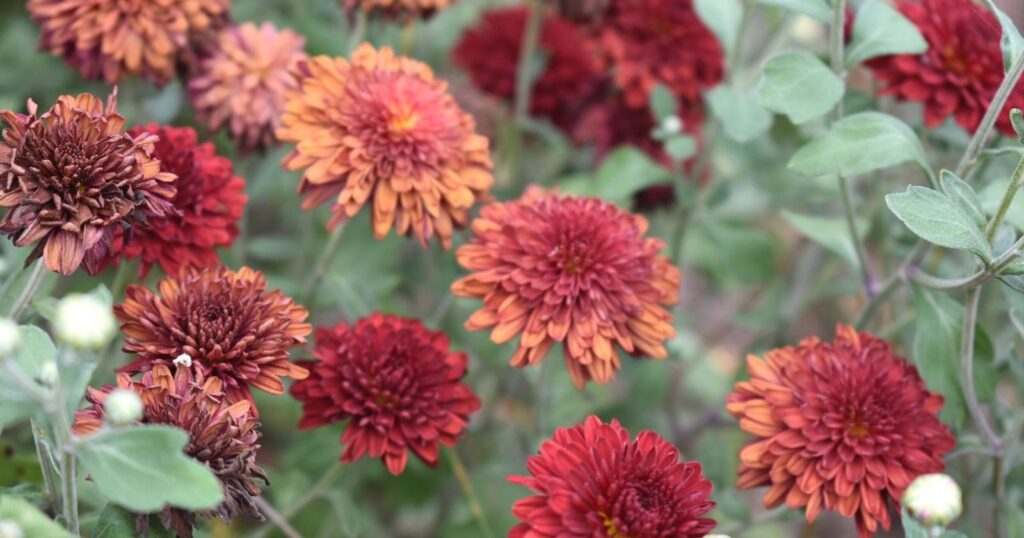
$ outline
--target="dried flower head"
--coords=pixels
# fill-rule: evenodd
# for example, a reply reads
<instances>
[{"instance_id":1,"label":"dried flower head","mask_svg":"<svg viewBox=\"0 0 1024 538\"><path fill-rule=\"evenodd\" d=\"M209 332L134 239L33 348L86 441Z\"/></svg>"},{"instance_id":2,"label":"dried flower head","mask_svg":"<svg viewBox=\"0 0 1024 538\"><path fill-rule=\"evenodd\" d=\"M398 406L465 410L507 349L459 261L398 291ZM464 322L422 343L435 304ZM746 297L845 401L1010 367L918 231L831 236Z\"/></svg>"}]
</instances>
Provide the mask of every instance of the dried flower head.
<instances>
[{"instance_id":1,"label":"dried flower head","mask_svg":"<svg viewBox=\"0 0 1024 538\"><path fill-rule=\"evenodd\" d=\"M290 30L277 30L270 22L258 27L250 22L222 31L216 48L207 58L203 59L189 84L190 99L197 112L197 120L215 131L225 127L240 149L245 152L262 150L277 144L275 132L280 126L287 93L298 88L297 65L306 59L304 38Z\"/></svg>"},{"instance_id":2,"label":"dried flower head","mask_svg":"<svg viewBox=\"0 0 1024 538\"><path fill-rule=\"evenodd\" d=\"M376 49L365 43L353 54L351 62L341 58L316 57L301 66L303 77L300 90L291 93L278 137L297 146L283 163L288 170L304 170L298 192L306 196L302 206L307 209L334 199L331 228L354 216L368 202L372 205L374 235L382 239L393 226L403 235L415 235L425 247L435 233L445 248L450 248L453 230L466 225L472 205L486 195L493 181L487 139L475 133L475 121L458 107L444 82L436 80L428 65L403 57L396 57L390 48Z\"/></svg>"},{"instance_id":3,"label":"dried flower head","mask_svg":"<svg viewBox=\"0 0 1024 538\"><path fill-rule=\"evenodd\" d=\"M153 156L156 137L148 134L133 136L120 132L126 120L116 113L116 94L111 95L105 109L101 100L88 93L76 97L62 96L50 110L38 117L35 103L28 101L28 116L5 110L0 115L6 126L0 146L0 206L9 210L0 223L0 233L12 238L17 246L37 245L25 263L30 263L40 256L48 269L70 276L81 264L91 275L99 271L118 227L130 228L152 216L161 216L174 211L168 199L174 195L174 174L161 171L160 162Z\"/></svg>"},{"instance_id":4,"label":"dried flower head","mask_svg":"<svg viewBox=\"0 0 1024 538\"><path fill-rule=\"evenodd\" d=\"M960 126L971 133L975 131L1004 77L1002 54L1000 50L1000 26L994 15L974 0L898 0L897 5L901 12L916 25L928 43L928 50L920 54L905 54L880 57L867 63L882 84L879 94L895 96L899 100L921 102L924 106L924 124L930 128L938 127L947 117L953 117ZM1007 114L1012 107L1024 107L1024 84L1019 84L997 121L997 128L1009 137L1015 135Z\"/></svg>"},{"instance_id":5,"label":"dried flower head","mask_svg":"<svg viewBox=\"0 0 1024 538\"><path fill-rule=\"evenodd\" d=\"M621 365L616 345L632 354L664 359L668 355L663 343L675 333L667 306L677 303L681 273L665 258L658 255L664 245L659 239L645 238L647 220L599 199L557 195L532 187L520 200L487 205L473 224L474 238L456 251L459 264L473 273L452 285L455 295L483 299L483 305L465 324L470 331L493 327L490 339L500 344L519 336L519 345L510 362L513 367L537 364L557 341L563 343L566 366L577 388L582 388L590 378L600 383L610 382Z\"/></svg>"},{"instance_id":6,"label":"dried flower head","mask_svg":"<svg viewBox=\"0 0 1024 538\"><path fill-rule=\"evenodd\" d=\"M90 388L87 395L89 406L77 412L73 429L77 435L88 435L98 430L102 425L112 398L117 389L134 392L142 399L143 411L141 423L170 425L182 429L190 436L184 453L208 466L220 479L225 495L224 503L212 511L198 514L207 517L216 516L226 521L243 514L262 519L253 499L260 494L260 481L269 486L267 475L256 463L259 436L258 420L250 401L232 401L224 391L224 384L219 378L206 376L201 368L175 366L173 370L166 365L158 364L138 382L125 373L117 374L116 387L107 386L99 390ZM176 531L179 536L191 537L196 515L180 509L167 508L160 515L166 526Z\"/></svg>"},{"instance_id":7,"label":"dried flower head","mask_svg":"<svg viewBox=\"0 0 1024 538\"><path fill-rule=\"evenodd\" d=\"M135 228L129 232L117 232L109 261L118 261L122 259L140 259L139 277L145 277L152 265L157 264L168 274L177 274L185 267L206 268L220 264L215 248L230 246L239 233L237 222L241 219L247 199L244 193L245 183L243 179L233 175L233 165L231 161L216 154L213 144L199 144L194 129L148 125L130 130L133 136L151 135L160 138L155 144L154 156L159 158L163 170L177 175L177 191L172 201L175 212L150 219L147 226Z\"/></svg>"},{"instance_id":8,"label":"dried flower head","mask_svg":"<svg viewBox=\"0 0 1024 538\"><path fill-rule=\"evenodd\" d=\"M203 41L226 21L231 0L28 0L27 9L42 28L41 47L64 59L83 76L90 79L102 79L111 84L117 83L127 74L139 75L160 84L168 83L175 75L178 63L191 55L190 46L197 41Z\"/></svg>"},{"instance_id":9,"label":"dried flower head","mask_svg":"<svg viewBox=\"0 0 1024 538\"><path fill-rule=\"evenodd\" d=\"M158 284L158 295L141 286L128 286L125 303L114 306L125 341L124 351L137 354L137 358L119 370L129 374L148 371L159 365L182 363L197 366L204 375L222 379L226 395L233 401L251 398L250 386L275 394L285 391L280 377L305 378L308 373L305 369L289 362L289 348L304 344L312 327L305 322L308 312L277 290L269 291L262 273L245 267L236 272L219 267L202 270L188 269L179 274L166 277ZM178 360L184 355L188 360Z\"/></svg>"},{"instance_id":10,"label":"dried flower head","mask_svg":"<svg viewBox=\"0 0 1024 538\"><path fill-rule=\"evenodd\" d=\"M643 431L632 441L628 431L615 421L605 424L595 415L575 427L555 429L553 439L543 442L538 454L527 459L528 476L511 476L508 481L532 489L536 495L517 501L512 511L521 522L508 533L510 538L603 537L618 538L702 538L717 525L713 519L702 517L716 505L710 499L712 484L703 476L700 464L695 462L681 462L678 450L653 431Z\"/></svg>"},{"instance_id":11,"label":"dried flower head","mask_svg":"<svg viewBox=\"0 0 1024 538\"><path fill-rule=\"evenodd\" d=\"M919 475L941 471L944 467L942 456L955 446L955 439L937 417L942 405L942 397L928 391L914 366L893 353L888 343L840 324L834 343L809 337L796 346L767 351L764 360L751 355L746 359L751 380L737 383L726 407L740 422L740 427L758 438L740 452L739 487L743 489L769 485L764 501L768 508L784 503L792 509L806 507L806 519L813 522L824 508L856 519L858 537L869 537L881 527L890 529L889 502L898 502L906 487Z\"/></svg>"},{"instance_id":12,"label":"dried flower head","mask_svg":"<svg viewBox=\"0 0 1024 538\"><path fill-rule=\"evenodd\" d=\"M293 385L291 394L304 403L300 428L312 428L348 420L340 442L346 446L340 460L351 463L364 455L382 459L390 472L396 476L404 470L410 451L431 467L438 465L439 445L454 446L457 439L466 429L469 416L480 408L480 401L466 384L462 383L468 360L466 354L449 352L449 340L444 333L427 330L419 321L393 316L375 314L350 326L343 323L331 328L318 328L314 353L317 360L298 363L310 371L309 377Z\"/></svg>"},{"instance_id":13,"label":"dried flower head","mask_svg":"<svg viewBox=\"0 0 1024 538\"><path fill-rule=\"evenodd\" d=\"M380 13L387 17L408 20L415 18L428 18L454 4L457 0L339 0L342 7L348 14L351 19L357 10L361 10L366 13Z\"/></svg>"}]
</instances>

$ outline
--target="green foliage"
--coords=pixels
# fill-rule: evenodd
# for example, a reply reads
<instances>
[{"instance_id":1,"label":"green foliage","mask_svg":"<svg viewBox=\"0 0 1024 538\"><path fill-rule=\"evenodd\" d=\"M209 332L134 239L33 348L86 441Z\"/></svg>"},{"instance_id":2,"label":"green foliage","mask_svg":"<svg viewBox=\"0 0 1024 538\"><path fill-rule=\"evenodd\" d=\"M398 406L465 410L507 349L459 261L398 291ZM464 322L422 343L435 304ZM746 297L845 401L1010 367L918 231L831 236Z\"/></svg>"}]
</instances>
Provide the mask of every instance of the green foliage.
<instances>
[{"instance_id":1,"label":"green foliage","mask_svg":"<svg viewBox=\"0 0 1024 538\"><path fill-rule=\"evenodd\" d=\"M970 251L987 263L992 260L992 250L983 230L975 218L959 204L940 192L920 186L910 186L905 193L890 194L886 196L886 202L890 210L913 232L927 241L948 248Z\"/></svg>"},{"instance_id":2,"label":"green foliage","mask_svg":"<svg viewBox=\"0 0 1024 538\"><path fill-rule=\"evenodd\" d=\"M844 219L819 217L785 211L781 214L791 225L808 238L820 244L842 258L850 267L855 268L859 266L855 245L849 233L847 224ZM866 223L858 222L856 226L859 232L858 237L863 238L867 228Z\"/></svg>"},{"instance_id":3,"label":"green foliage","mask_svg":"<svg viewBox=\"0 0 1024 538\"><path fill-rule=\"evenodd\" d=\"M905 538L967 538L967 534L954 530L944 530L937 534L933 533L916 520L910 516L906 510L902 510L901 516L902 524L905 534Z\"/></svg>"},{"instance_id":4,"label":"green foliage","mask_svg":"<svg viewBox=\"0 0 1024 538\"><path fill-rule=\"evenodd\" d=\"M745 90L722 84L706 94L706 99L714 116L720 120L727 136L734 141L742 143L750 142L764 134L772 125L772 115L758 104L751 91Z\"/></svg>"},{"instance_id":5,"label":"green foliage","mask_svg":"<svg viewBox=\"0 0 1024 538\"><path fill-rule=\"evenodd\" d=\"M832 110L842 98L845 91L845 84L836 75L815 56L805 51L779 53L768 60L763 67L763 78L758 91L758 103L768 110L787 115L795 124L801 124L821 116Z\"/></svg>"},{"instance_id":6,"label":"green foliage","mask_svg":"<svg viewBox=\"0 0 1024 538\"><path fill-rule=\"evenodd\" d=\"M1 496L0 501L0 521L10 521L18 525L26 538L63 538L71 536L63 527L50 519L35 506L24 500L10 496Z\"/></svg>"},{"instance_id":7,"label":"green foliage","mask_svg":"<svg viewBox=\"0 0 1024 538\"><path fill-rule=\"evenodd\" d=\"M895 117L878 112L863 112L845 118L835 123L828 133L814 140L797 151L790 161L789 167L796 172L810 176L830 174L841 174L845 176L855 176L907 162L914 162L930 175L930 168L918 137L907 125Z\"/></svg>"},{"instance_id":8,"label":"green foliage","mask_svg":"<svg viewBox=\"0 0 1024 538\"><path fill-rule=\"evenodd\" d=\"M832 10L827 1L828 0L755 0L759 3L767 5L773 5L802 14L809 16L823 23L830 24L832 20Z\"/></svg>"},{"instance_id":9,"label":"green foliage","mask_svg":"<svg viewBox=\"0 0 1024 538\"><path fill-rule=\"evenodd\" d=\"M851 67L875 57L893 54L918 54L927 50L928 45L916 26L896 9L884 0L867 0L858 11L854 23L852 39L846 54L846 66Z\"/></svg>"},{"instance_id":10,"label":"green foliage","mask_svg":"<svg viewBox=\"0 0 1024 538\"><path fill-rule=\"evenodd\" d=\"M101 493L111 501L136 512L145 513L156 511L167 505L193 510L211 509L223 502L223 493L217 477L205 466L185 456L182 451L188 441L188 435L179 429L163 426L135 426L102 431L84 438L79 447L79 458L82 472L89 475Z\"/></svg>"},{"instance_id":11,"label":"green foliage","mask_svg":"<svg viewBox=\"0 0 1024 538\"><path fill-rule=\"evenodd\" d=\"M940 417L946 423L957 429L961 428L967 416L967 410L960 383L959 357L963 314L963 306L945 295L916 287L913 288L914 308L917 315L912 358L930 390L943 394L944 402Z\"/></svg>"},{"instance_id":12,"label":"green foliage","mask_svg":"<svg viewBox=\"0 0 1024 538\"><path fill-rule=\"evenodd\" d=\"M124 538L136 535L136 515L114 504L107 504L100 513L92 534L92 538ZM149 517L148 538L173 538L174 534L161 526L154 518Z\"/></svg>"},{"instance_id":13,"label":"green foliage","mask_svg":"<svg viewBox=\"0 0 1024 538\"><path fill-rule=\"evenodd\" d=\"M566 192L601 198L628 207L630 197L643 188L671 181L672 177L670 173L652 160L643 152L633 147L622 147L611 153L603 162L593 175L583 175L560 182L560 189Z\"/></svg>"},{"instance_id":14,"label":"green foliage","mask_svg":"<svg viewBox=\"0 0 1024 538\"><path fill-rule=\"evenodd\" d=\"M736 37L740 29L743 12L743 4L738 0L696 0L694 6L700 18L715 35L725 51L727 56L731 55L735 49Z\"/></svg>"},{"instance_id":15,"label":"green foliage","mask_svg":"<svg viewBox=\"0 0 1024 538\"><path fill-rule=\"evenodd\" d=\"M36 326L20 326L19 331L21 341L16 354L13 358L11 366L19 370L26 380L33 383L37 380L45 363L56 359L56 350L48 335ZM22 386L14 381L8 372L0 370L0 430L10 423L32 416L40 410L40 404L33 390ZM41 391L42 387L36 384L37 389Z\"/></svg>"},{"instance_id":16,"label":"green foliage","mask_svg":"<svg viewBox=\"0 0 1024 538\"><path fill-rule=\"evenodd\" d=\"M1020 54L1024 53L1024 39L1011 18L997 6L993 0L985 0L990 9L996 16L1000 24L1002 31L1000 44L1003 55L1004 65L1004 69L1008 72L1017 60Z\"/></svg>"},{"instance_id":17,"label":"green foliage","mask_svg":"<svg viewBox=\"0 0 1024 538\"><path fill-rule=\"evenodd\" d=\"M940 172L940 185L947 196L959 205L962 212L970 216L979 228L984 228L987 222L987 216L985 211L977 194L971 186L960 178L954 173L945 169Z\"/></svg>"}]
</instances>

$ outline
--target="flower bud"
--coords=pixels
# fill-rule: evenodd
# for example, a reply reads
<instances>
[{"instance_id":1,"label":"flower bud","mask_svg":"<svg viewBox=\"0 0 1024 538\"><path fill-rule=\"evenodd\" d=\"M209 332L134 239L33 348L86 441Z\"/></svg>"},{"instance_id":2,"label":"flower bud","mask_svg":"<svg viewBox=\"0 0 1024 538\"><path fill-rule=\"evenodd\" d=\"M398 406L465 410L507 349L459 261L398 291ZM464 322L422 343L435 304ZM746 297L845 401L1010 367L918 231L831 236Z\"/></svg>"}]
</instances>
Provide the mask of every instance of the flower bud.
<instances>
[{"instance_id":1,"label":"flower bud","mask_svg":"<svg viewBox=\"0 0 1024 538\"><path fill-rule=\"evenodd\" d=\"M682 119L675 115L669 115L664 118L661 123L661 129L667 134L677 134L681 132L683 127Z\"/></svg>"},{"instance_id":2,"label":"flower bud","mask_svg":"<svg viewBox=\"0 0 1024 538\"><path fill-rule=\"evenodd\" d=\"M805 45L809 45L822 42L825 38L825 29L822 23L806 15L800 15L796 17L789 33L795 41Z\"/></svg>"},{"instance_id":3,"label":"flower bud","mask_svg":"<svg viewBox=\"0 0 1024 538\"><path fill-rule=\"evenodd\" d=\"M133 391L121 389L115 389L108 395L104 404L104 413L107 420L112 424L117 426L121 426L133 423L141 419L143 414L143 404L139 396Z\"/></svg>"},{"instance_id":4,"label":"flower bud","mask_svg":"<svg viewBox=\"0 0 1024 538\"><path fill-rule=\"evenodd\" d=\"M53 386L57 384L59 379L59 371L56 362L52 360L48 360L42 364L38 376L39 382L46 386Z\"/></svg>"},{"instance_id":5,"label":"flower bud","mask_svg":"<svg viewBox=\"0 0 1024 538\"><path fill-rule=\"evenodd\" d=\"M0 318L0 358L11 356L15 353L20 342L20 334L17 326L15 322L6 318Z\"/></svg>"},{"instance_id":6,"label":"flower bud","mask_svg":"<svg viewBox=\"0 0 1024 538\"><path fill-rule=\"evenodd\" d=\"M24 538L24 534L20 525L14 521L10 520L0 520L0 538Z\"/></svg>"},{"instance_id":7,"label":"flower bud","mask_svg":"<svg viewBox=\"0 0 1024 538\"><path fill-rule=\"evenodd\" d=\"M81 294L70 294L62 299L58 305L54 321L55 332L58 339L64 343L79 349L100 349L108 343L116 332L116 323L111 308L101 300L91 295Z\"/></svg>"},{"instance_id":8,"label":"flower bud","mask_svg":"<svg viewBox=\"0 0 1024 538\"><path fill-rule=\"evenodd\" d=\"M905 491L902 500L904 506L910 515L927 527L946 527L962 513L962 496L960 487L952 478L944 474L924 474L915 479Z\"/></svg>"}]
</instances>

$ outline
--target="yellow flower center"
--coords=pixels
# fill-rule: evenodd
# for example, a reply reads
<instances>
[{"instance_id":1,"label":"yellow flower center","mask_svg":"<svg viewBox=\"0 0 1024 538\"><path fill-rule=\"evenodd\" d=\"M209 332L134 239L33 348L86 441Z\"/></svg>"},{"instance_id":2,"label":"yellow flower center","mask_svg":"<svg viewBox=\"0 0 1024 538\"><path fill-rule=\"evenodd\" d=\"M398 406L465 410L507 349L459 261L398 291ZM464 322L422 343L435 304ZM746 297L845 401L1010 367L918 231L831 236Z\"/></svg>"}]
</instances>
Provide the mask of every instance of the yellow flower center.
<instances>
[{"instance_id":1,"label":"yellow flower center","mask_svg":"<svg viewBox=\"0 0 1024 538\"><path fill-rule=\"evenodd\" d=\"M603 519L606 534L610 538L630 538L625 534L620 532L617 528L614 521L604 513L600 514Z\"/></svg>"},{"instance_id":2,"label":"yellow flower center","mask_svg":"<svg viewBox=\"0 0 1024 538\"><path fill-rule=\"evenodd\" d=\"M418 113L410 111L404 111L393 118L390 125L391 131L396 134L402 134L414 129L417 125L420 118Z\"/></svg>"}]
</instances>

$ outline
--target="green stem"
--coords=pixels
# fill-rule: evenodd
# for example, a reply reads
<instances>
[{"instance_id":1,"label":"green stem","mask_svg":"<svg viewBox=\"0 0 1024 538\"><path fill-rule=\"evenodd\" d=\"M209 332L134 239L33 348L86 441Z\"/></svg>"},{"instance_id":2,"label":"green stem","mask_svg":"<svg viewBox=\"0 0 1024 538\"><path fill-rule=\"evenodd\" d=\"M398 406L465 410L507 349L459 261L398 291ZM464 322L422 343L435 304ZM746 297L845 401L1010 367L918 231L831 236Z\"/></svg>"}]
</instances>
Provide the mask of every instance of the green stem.
<instances>
[{"instance_id":1,"label":"green stem","mask_svg":"<svg viewBox=\"0 0 1024 538\"><path fill-rule=\"evenodd\" d=\"M49 450L44 445L45 432L34 419L30 419L30 425L37 457L40 463L41 471L43 478L45 490L50 501L55 510L63 512L63 499L58 490L57 479Z\"/></svg>"},{"instance_id":2,"label":"green stem","mask_svg":"<svg viewBox=\"0 0 1024 538\"><path fill-rule=\"evenodd\" d=\"M973 136L957 167L956 172L958 176L966 179L968 170L973 167L984 148L993 129L1009 97L1015 88L1024 70L1024 54L1020 54L1007 73L991 102L986 113Z\"/></svg>"},{"instance_id":3,"label":"green stem","mask_svg":"<svg viewBox=\"0 0 1024 538\"><path fill-rule=\"evenodd\" d=\"M454 447L445 451L454 474L476 520L484 537L487 538L494 538L494 534L490 526L468 474L467 470Z\"/></svg>"},{"instance_id":4,"label":"green stem","mask_svg":"<svg viewBox=\"0 0 1024 538\"><path fill-rule=\"evenodd\" d=\"M110 288L111 295L115 303L121 299L127 287L129 281L137 268L137 263L122 260L116 272Z\"/></svg>"},{"instance_id":5,"label":"green stem","mask_svg":"<svg viewBox=\"0 0 1024 538\"><path fill-rule=\"evenodd\" d=\"M291 526L286 517L275 509L264 497L258 496L253 499L260 512L288 538L301 538L302 535Z\"/></svg>"},{"instance_id":6,"label":"green stem","mask_svg":"<svg viewBox=\"0 0 1024 538\"><path fill-rule=\"evenodd\" d=\"M993 240L998 229L1005 217L1024 180L1024 159L1020 160L1011 177L1010 183L1003 197L999 207L991 222L990 222L986 231L986 236L990 242Z\"/></svg>"},{"instance_id":7,"label":"green stem","mask_svg":"<svg viewBox=\"0 0 1024 538\"><path fill-rule=\"evenodd\" d=\"M975 384L974 373L974 349L977 318L982 286L977 286L967 291L965 302L965 307L961 346L961 372L963 388L966 403L973 420L991 449L993 454L1001 454L1002 448L1002 440L988 419L979 401Z\"/></svg>"},{"instance_id":8,"label":"green stem","mask_svg":"<svg viewBox=\"0 0 1024 538\"><path fill-rule=\"evenodd\" d=\"M347 45L347 51L350 54L361 44L365 36L368 23L368 14L360 8L355 15L355 19L350 31L349 39Z\"/></svg>"},{"instance_id":9,"label":"green stem","mask_svg":"<svg viewBox=\"0 0 1024 538\"><path fill-rule=\"evenodd\" d=\"M16 323L34 298L45 274L46 268L42 260L37 260L28 280L10 309L7 316Z\"/></svg>"},{"instance_id":10,"label":"green stem","mask_svg":"<svg viewBox=\"0 0 1024 538\"><path fill-rule=\"evenodd\" d=\"M305 495L282 511L279 515L286 521L296 515L304 508L324 495L331 487L336 480L342 473L344 469L344 465L339 461L335 461L333 465L323 474L318 482L309 489ZM268 525L263 525L253 534L253 538L261 538L265 536L272 530L272 526Z\"/></svg>"},{"instance_id":11,"label":"green stem","mask_svg":"<svg viewBox=\"0 0 1024 538\"><path fill-rule=\"evenodd\" d=\"M64 384L59 379L52 387L52 401L55 407L51 412L53 421L54 438L59 456L58 460L60 465L62 502L64 518L69 531L74 536L79 536L80 532L77 481L77 467L75 451L75 443L70 421L68 399L63 389ZM59 355L59 373L70 362L76 359L65 352Z\"/></svg>"},{"instance_id":12,"label":"green stem","mask_svg":"<svg viewBox=\"0 0 1024 538\"><path fill-rule=\"evenodd\" d=\"M519 129L523 128L521 123L529 118L531 96L534 79L534 65L533 61L538 47L543 19L543 5L536 0L529 0L530 13L524 30L516 76L514 109L515 117Z\"/></svg>"},{"instance_id":13,"label":"green stem","mask_svg":"<svg viewBox=\"0 0 1024 538\"><path fill-rule=\"evenodd\" d=\"M1004 482L1005 478L1005 474L1003 470L1004 463L1002 454L995 454L993 457L993 474L992 478L995 497L995 502L993 508L993 525L996 538L1005 538L1006 534L1003 524L1003 519L1005 486Z\"/></svg>"},{"instance_id":14,"label":"green stem","mask_svg":"<svg viewBox=\"0 0 1024 538\"><path fill-rule=\"evenodd\" d=\"M340 246L346 224L343 222L336 227L331 233L328 242L316 263L314 269L306 283L301 295L301 304L308 305L310 301L314 299L316 292L323 280Z\"/></svg>"}]
</instances>

